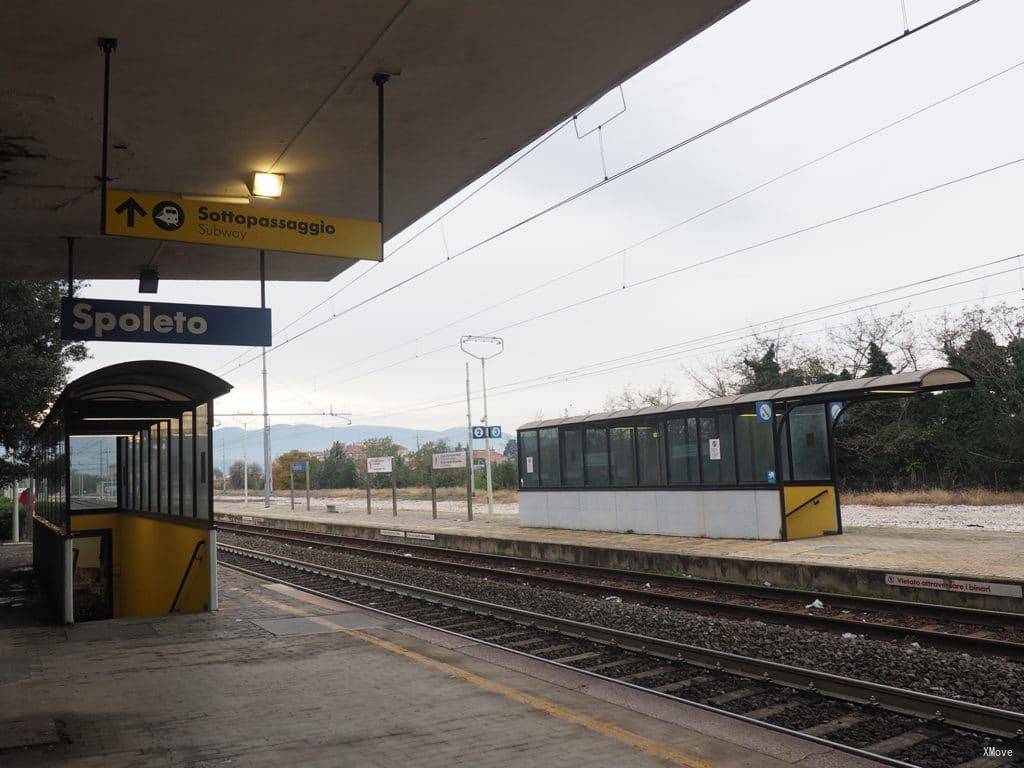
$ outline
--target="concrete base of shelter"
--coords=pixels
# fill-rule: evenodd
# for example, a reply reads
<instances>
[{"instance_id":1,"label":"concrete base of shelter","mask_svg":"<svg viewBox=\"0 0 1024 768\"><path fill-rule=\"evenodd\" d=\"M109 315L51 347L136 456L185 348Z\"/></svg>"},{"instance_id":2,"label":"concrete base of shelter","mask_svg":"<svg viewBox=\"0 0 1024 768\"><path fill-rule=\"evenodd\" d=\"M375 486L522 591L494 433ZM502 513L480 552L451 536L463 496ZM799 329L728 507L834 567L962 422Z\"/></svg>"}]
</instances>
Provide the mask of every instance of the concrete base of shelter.
<instances>
[{"instance_id":1,"label":"concrete base of shelter","mask_svg":"<svg viewBox=\"0 0 1024 768\"><path fill-rule=\"evenodd\" d=\"M519 527L512 516L502 515L500 520L436 521L422 515L374 516L265 509L251 504L249 512L217 510L215 520L394 542L411 539L410 544L661 573L686 574L696 577L755 584L767 582L775 586L1024 613L1022 597L899 586L887 583L886 575L904 575L999 584L1019 593L1024 584L1024 533L885 528L853 528L840 535L785 542L702 538ZM399 535L407 532L415 534L407 539Z\"/></svg>"},{"instance_id":2,"label":"concrete base of shelter","mask_svg":"<svg viewBox=\"0 0 1024 768\"><path fill-rule=\"evenodd\" d=\"M0 625L0 763L9 767L48 765L93 766L239 765L364 766L551 766L658 766L782 768L797 764L811 768L867 768L872 763L810 743L509 653L223 569L220 574L221 606L218 612L136 619L114 619L62 628L47 615L21 611L14 621ZM0 553L0 581L31 579L26 548L19 554Z\"/></svg>"}]
</instances>

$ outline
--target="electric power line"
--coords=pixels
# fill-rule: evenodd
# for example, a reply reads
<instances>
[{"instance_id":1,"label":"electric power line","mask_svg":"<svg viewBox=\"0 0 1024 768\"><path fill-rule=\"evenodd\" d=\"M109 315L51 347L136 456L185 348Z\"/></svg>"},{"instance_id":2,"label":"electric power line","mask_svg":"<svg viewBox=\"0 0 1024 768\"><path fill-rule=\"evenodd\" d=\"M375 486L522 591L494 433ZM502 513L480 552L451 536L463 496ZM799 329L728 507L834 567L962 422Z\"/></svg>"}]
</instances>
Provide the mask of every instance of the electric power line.
<instances>
[{"instance_id":1,"label":"electric power line","mask_svg":"<svg viewBox=\"0 0 1024 768\"><path fill-rule=\"evenodd\" d=\"M770 245L837 223L936 191L1016 165L1024 161L1024 156L987 168L859 209L778 235L645 278L628 285L607 290L487 331L492 335L525 325L635 288L703 266ZM334 382L327 389L392 368L410 361L451 348L453 344L447 344L426 352Z\"/></svg>"},{"instance_id":2,"label":"electric power line","mask_svg":"<svg viewBox=\"0 0 1024 768\"><path fill-rule=\"evenodd\" d=\"M649 234L637 241L543 282L462 316L418 336L346 362L342 365L317 374L321 376L342 370L411 344L416 344L426 338L458 325L484 313L493 310L555 284L642 246L680 227L747 197L768 186L809 168L866 140L924 114L951 100L1023 67L1024 59L1013 65L972 83L884 125L836 147L823 154L748 188L733 196Z\"/></svg>"},{"instance_id":3,"label":"electric power line","mask_svg":"<svg viewBox=\"0 0 1024 768\"><path fill-rule=\"evenodd\" d=\"M976 4L980 0L970 0L955 8L901 34L883 42L827 70L801 82L677 143L643 159L528 216L496 232L452 255L444 261L436 263L409 276L357 303L301 331L293 337L266 349L268 354L346 314L411 282L460 257L477 249L601 188L678 150L748 116L844 69ZM235 367L240 368L258 360L261 356L255 356Z\"/></svg>"},{"instance_id":4,"label":"electric power line","mask_svg":"<svg viewBox=\"0 0 1024 768\"><path fill-rule=\"evenodd\" d=\"M1006 269L861 306L851 306L844 310L827 315L819 313L846 305L850 305L911 288L1019 259L1019 255L1012 255L844 300L730 329L642 351L524 379L490 388L499 394L506 394L538 386L613 372L624 367L636 367L653 364L678 355L705 351L724 343L732 343L755 337L766 329L784 330L894 303L996 277L1016 272L1017 266ZM407 409L380 411L380 415L391 415L453 405L462 405L462 394L456 399L438 401L434 400ZM783 324L806 315L817 315L796 323ZM1018 291L1010 291L996 295L1001 297ZM377 411L363 416L377 415Z\"/></svg>"}]
</instances>

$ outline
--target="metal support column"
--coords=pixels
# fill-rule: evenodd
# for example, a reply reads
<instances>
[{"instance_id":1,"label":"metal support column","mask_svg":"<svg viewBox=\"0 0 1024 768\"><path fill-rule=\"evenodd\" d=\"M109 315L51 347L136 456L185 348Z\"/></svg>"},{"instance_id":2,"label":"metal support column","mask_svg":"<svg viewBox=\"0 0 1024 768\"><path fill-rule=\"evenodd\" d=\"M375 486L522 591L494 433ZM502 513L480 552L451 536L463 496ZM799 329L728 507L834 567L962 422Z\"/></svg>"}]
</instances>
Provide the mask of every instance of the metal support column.
<instances>
[{"instance_id":1,"label":"metal support column","mask_svg":"<svg viewBox=\"0 0 1024 768\"><path fill-rule=\"evenodd\" d=\"M467 471L468 475L467 482L467 513L469 522L473 520L473 496L475 492L475 486L473 456L473 442L470 389L469 365L467 361L466 366L466 391L467 413Z\"/></svg>"},{"instance_id":2,"label":"metal support column","mask_svg":"<svg viewBox=\"0 0 1024 768\"><path fill-rule=\"evenodd\" d=\"M378 221L382 226L381 241L381 260L383 260L383 227L384 205L384 85L390 80L390 74L378 72L373 75L372 81L377 86L378 100L378 110L377 114L378 124L377 139L378 161Z\"/></svg>"},{"instance_id":3,"label":"metal support column","mask_svg":"<svg viewBox=\"0 0 1024 768\"><path fill-rule=\"evenodd\" d=\"M261 353L262 363L263 415L264 481L264 508L269 509L273 482L271 459L270 428L269 424L267 378L266 355L266 347L262 347ZM259 271L261 308L266 309L266 298L265 283L266 279L265 256L265 250L259 249Z\"/></svg>"},{"instance_id":4,"label":"metal support column","mask_svg":"<svg viewBox=\"0 0 1024 768\"><path fill-rule=\"evenodd\" d=\"M396 469L393 465L391 476L392 504L393 510L393 517L398 517L397 492L397 476Z\"/></svg>"},{"instance_id":5,"label":"metal support column","mask_svg":"<svg viewBox=\"0 0 1024 768\"><path fill-rule=\"evenodd\" d=\"M111 53L117 49L117 38L98 37L97 42L104 55L102 134L101 168L100 175L101 194L100 235L105 234L108 172L109 118L110 66Z\"/></svg>"}]
</instances>

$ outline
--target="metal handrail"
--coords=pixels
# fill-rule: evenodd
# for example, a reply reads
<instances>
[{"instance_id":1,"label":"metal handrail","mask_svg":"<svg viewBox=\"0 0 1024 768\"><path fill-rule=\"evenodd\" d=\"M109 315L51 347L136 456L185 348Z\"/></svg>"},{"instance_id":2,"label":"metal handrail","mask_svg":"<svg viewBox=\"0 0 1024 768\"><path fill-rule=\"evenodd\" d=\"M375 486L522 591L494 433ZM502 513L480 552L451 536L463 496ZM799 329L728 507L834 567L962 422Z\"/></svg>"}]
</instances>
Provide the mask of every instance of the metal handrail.
<instances>
[{"instance_id":1,"label":"metal handrail","mask_svg":"<svg viewBox=\"0 0 1024 768\"><path fill-rule=\"evenodd\" d=\"M171 606L169 613L174 613L185 584L198 555L199 549L206 544L206 540L201 540L196 543L194 548L188 565L184 573Z\"/></svg>"},{"instance_id":2,"label":"metal handrail","mask_svg":"<svg viewBox=\"0 0 1024 768\"><path fill-rule=\"evenodd\" d=\"M829 489L824 489L814 496L799 505L789 512L785 513L787 518L806 506L812 503L817 503L817 500L828 493Z\"/></svg>"}]
</instances>

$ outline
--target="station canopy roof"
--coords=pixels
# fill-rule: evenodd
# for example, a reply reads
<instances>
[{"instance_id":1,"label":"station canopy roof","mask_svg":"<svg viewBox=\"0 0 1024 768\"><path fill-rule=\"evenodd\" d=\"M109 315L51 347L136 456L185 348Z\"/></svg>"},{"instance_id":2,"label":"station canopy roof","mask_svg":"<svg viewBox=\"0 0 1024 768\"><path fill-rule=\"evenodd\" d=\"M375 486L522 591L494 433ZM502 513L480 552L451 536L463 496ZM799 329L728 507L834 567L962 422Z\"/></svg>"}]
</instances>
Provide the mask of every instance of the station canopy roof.
<instances>
[{"instance_id":1,"label":"station canopy roof","mask_svg":"<svg viewBox=\"0 0 1024 768\"><path fill-rule=\"evenodd\" d=\"M209 372L184 364L168 361L147 360L127 362L108 366L81 376L67 385L50 410L50 414L67 412L69 416L69 434L103 434L137 428L162 418L175 417L195 404L207 402L227 393L233 388L229 383Z\"/></svg>"},{"instance_id":2,"label":"station canopy roof","mask_svg":"<svg viewBox=\"0 0 1024 768\"><path fill-rule=\"evenodd\" d=\"M257 279L257 260L252 250L99 236L103 56L96 37L117 37L119 46L111 58L109 176L111 189L243 197L253 170L287 174L280 201L253 200L253 212L280 210L367 220L377 220L376 88L370 80L375 71L400 72L386 87L385 240L608 90L742 4L746 0L636 0L616 3L581 0L430 0L334 0L296 4L257 0L241 3L12 0L3 6L8 34L0 51L0 71L7 73L0 104L0 279L67 277L66 236L76 236L75 273L80 278L137 278L142 266L156 266L164 279ZM267 278L273 280L329 280L353 263L342 258L269 252Z\"/></svg>"},{"instance_id":3,"label":"station canopy roof","mask_svg":"<svg viewBox=\"0 0 1024 768\"><path fill-rule=\"evenodd\" d=\"M941 367L916 371L807 385L662 405L606 412L581 416L535 421L520 425L519 430L558 426L623 418L652 416L719 407L750 404L761 401L785 402L791 404L837 400L854 401L916 395L929 392L970 387L975 384L967 374L953 368Z\"/></svg>"}]
</instances>

